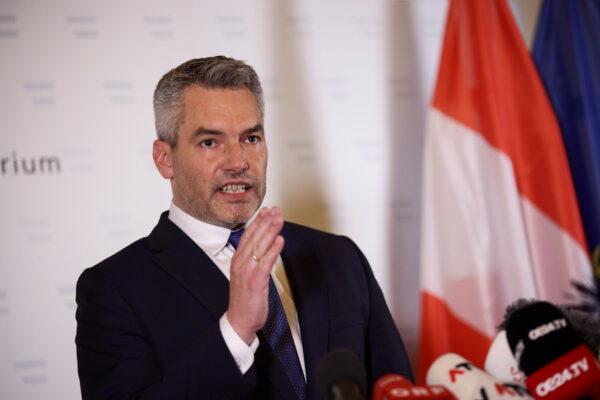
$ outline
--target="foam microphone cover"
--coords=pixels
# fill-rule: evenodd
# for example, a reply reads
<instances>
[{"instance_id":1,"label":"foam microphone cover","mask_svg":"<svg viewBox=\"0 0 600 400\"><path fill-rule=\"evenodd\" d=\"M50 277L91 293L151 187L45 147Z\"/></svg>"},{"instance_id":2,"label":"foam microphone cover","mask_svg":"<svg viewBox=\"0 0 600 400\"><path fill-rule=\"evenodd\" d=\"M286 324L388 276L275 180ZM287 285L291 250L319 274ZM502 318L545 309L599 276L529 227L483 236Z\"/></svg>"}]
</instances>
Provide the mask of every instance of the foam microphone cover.
<instances>
[{"instance_id":1,"label":"foam microphone cover","mask_svg":"<svg viewBox=\"0 0 600 400\"><path fill-rule=\"evenodd\" d=\"M586 311L573 305L558 305L557 307L562 311L583 342L589 347L596 357L600 359L600 313L594 312L590 310ZM499 329L505 330L507 322L510 318L512 314L522 308L534 303L540 302L540 300L532 299L523 299L521 298L510 304L506 309L504 321L500 324Z\"/></svg>"},{"instance_id":2,"label":"foam microphone cover","mask_svg":"<svg viewBox=\"0 0 600 400\"><path fill-rule=\"evenodd\" d=\"M563 312L555 306L546 302L537 302L529 305L513 313L508 320L506 326L507 338L516 360L520 368L527 376L526 383L531 393L538 398L542 398L550 400L559 399L600 399L600 366L591 351L580 339Z\"/></svg>"},{"instance_id":3,"label":"foam microphone cover","mask_svg":"<svg viewBox=\"0 0 600 400\"><path fill-rule=\"evenodd\" d=\"M526 306L514 312L507 321L506 327L507 339L512 352L520 368L527 376L549 364L554 360L582 345L581 341L565 316L556 306L546 302L537 302Z\"/></svg>"},{"instance_id":4,"label":"foam microphone cover","mask_svg":"<svg viewBox=\"0 0 600 400\"><path fill-rule=\"evenodd\" d=\"M456 398L444 387L439 385L421 386L415 386L408 379L397 374L388 374L379 378L373 387L372 400L399 400L404 399L408 400L412 399L427 400L455 400Z\"/></svg>"},{"instance_id":5,"label":"foam microphone cover","mask_svg":"<svg viewBox=\"0 0 600 400\"><path fill-rule=\"evenodd\" d=\"M387 374L380 377L376 382L373 387L372 394L372 400L380 400L387 399L388 392L391 387L396 387L402 389L409 389L414 385L409 380L397 374Z\"/></svg>"},{"instance_id":6,"label":"foam microphone cover","mask_svg":"<svg viewBox=\"0 0 600 400\"><path fill-rule=\"evenodd\" d=\"M484 371L476 367L466 359L454 353L449 353L441 356L431 364L426 376L426 381L428 385L441 385L448 389L457 399L476 399L499 400L508 399L512 400L523 399L531 399L524 387L513 383L506 383L498 381Z\"/></svg>"},{"instance_id":7,"label":"foam microphone cover","mask_svg":"<svg viewBox=\"0 0 600 400\"><path fill-rule=\"evenodd\" d=\"M523 384L525 380L525 375L519 368L507 340L506 331L501 329L494 339L488 350L484 364L484 370L497 379L507 382L514 382L518 384Z\"/></svg>"},{"instance_id":8,"label":"foam microphone cover","mask_svg":"<svg viewBox=\"0 0 600 400\"><path fill-rule=\"evenodd\" d=\"M326 399L345 400L352 400L365 399L366 387L366 372L362 363L354 353L346 349L332 349L319 363L317 370L317 383L321 396Z\"/></svg>"}]
</instances>

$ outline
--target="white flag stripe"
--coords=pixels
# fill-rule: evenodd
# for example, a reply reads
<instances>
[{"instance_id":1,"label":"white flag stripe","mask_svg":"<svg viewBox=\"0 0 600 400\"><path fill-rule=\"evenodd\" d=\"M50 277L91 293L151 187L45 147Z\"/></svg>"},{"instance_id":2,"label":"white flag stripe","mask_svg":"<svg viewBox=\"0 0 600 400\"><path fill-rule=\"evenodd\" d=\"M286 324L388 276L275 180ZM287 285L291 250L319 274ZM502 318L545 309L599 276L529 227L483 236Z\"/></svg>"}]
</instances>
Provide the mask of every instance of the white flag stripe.
<instances>
[{"instance_id":1,"label":"white flag stripe","mask_svg":"<svg viewBox=\"0 0 600 400\"><path fill-rule=\"evenodd\" d=\"M589 286L593 279L593 272L590 266L590 260L584 249L563 229L543 213L531 202L526 198L522 198L523 212L525 219L529 244L533 262L533 269L537 286L537 297L559 304L570 303L577 303L581 302L581 296L570 283L574 280Z\"/></svg>"},{"instance_id":2,"label":"white flag stripe","mask_svg":"<svg viewBox=\"0 0 600 400\"><path fill-rule=\"evenodd\" d=\"M483 333L493 337L508 303L522 297L539 297L558 302L566 302L565 293L573 293L568 280L577 279L587 282L585 272L591 273L585 254L577 242L550 220L518 192L512 163L509 157L492 146L478 133L435 109L430 109L425 147L425 172L423 216L424 220L422 258L422 289L444 300L458 316Z\"/></svg>"}]
</instances>

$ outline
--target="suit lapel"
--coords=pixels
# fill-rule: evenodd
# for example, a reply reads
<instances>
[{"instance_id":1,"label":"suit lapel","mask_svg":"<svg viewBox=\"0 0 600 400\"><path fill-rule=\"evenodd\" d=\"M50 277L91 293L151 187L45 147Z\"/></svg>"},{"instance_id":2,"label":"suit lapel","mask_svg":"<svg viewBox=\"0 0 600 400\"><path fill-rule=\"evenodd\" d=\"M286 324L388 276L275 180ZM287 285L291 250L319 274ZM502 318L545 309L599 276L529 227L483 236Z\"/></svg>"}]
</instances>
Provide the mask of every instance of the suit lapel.
<instances>
[{"instance_id":1,"label":"suit lapel","mask_svg":"<svg viewBox=\"0 0 600 400\"><path fill-rule=\"evenodd\" d=\"M227 279L207 255L184 233L168 219L168 213L166 212L161 215L159 222L149 236L150 249L154 252L153 259L158 265L175 279L211 312L217 321L228 308L229 284ZM273 387L281 399L295 399L295 393L285 373L282 368L265 368L269 365L278 365L278 361L268 345L267 341L264 337L260 339L260 345L255 355L255 365L270 382L267 386Z\"/></svg>"},{"instance_id":2,"label":"suit lapel","mask_svg":"<svg viewBox=\"0 0 600 400\"><path fill-rule=\"evenodd\" d=\"M260 330L257 334L261 343L255 354L255 365L262 375L268 379L268 382L265 382L268 387L263 390L267 393L276 392L278 395L273 398L290 399L298 399L286 373L270 346L266 338ZM279 366L276 368L270 367L268 366ZM275 389L273 390L268 388L269 386ZM271 399L271 396L266 397Z\"/></svg>"},{"instance_id":3,"label":"suit lapel","mask_svg":"<svg viewBox=\"0 0 600 400\"><path fill-rule=\"evenodd\" d=\"M153 258L156 263L196 297L213 315L217 321L227 309L229 292L229 283L227 279L207 255L184 233L168 219L168 213L166 212L161 215L159 222L149 236L150 247L153 252Z\"/></svg>"},{"instance_id":4,"label":"suit lapel","mask_svg":"<svg viewBox=\"0 0 600 400\"><path fill-rule=\"evenodd\" d=\"M300 324L301 335L307 376L307 391L309 400L318 398L316 379L316 368L321 358L326 354L328 343L328 307L327 288L324 275L317 257L317 250L314 244L300 237L286 224L281 232L285 242L282 258L291 289Z\"/></svg>"},{"instance_id":5,"label":"suit lapel","mask_svg":"<svg viewBox=\"0 0 600 400\"><path fill-rule=\"evenodd\" d=\"M326 283L319 264L314 244L299 237L285 224L282 233L286 243L282 254L282 258L291 289L300 324L301 334L307 377L307 393L309 399L316 399L318 395L315 375L317 364L327 351L328 316ZM148 239L154 261L185 288L212 313L217 321L227 309L229 292L229 281L207 255L184 233L168 219L168 212L164 212ZM262 337L261 344L255 355L257 368L265 375L283 399L297 398L288 378L282 368L264 368L278 362L268 345L266 339Z\"/></svg>"}]
</instances>

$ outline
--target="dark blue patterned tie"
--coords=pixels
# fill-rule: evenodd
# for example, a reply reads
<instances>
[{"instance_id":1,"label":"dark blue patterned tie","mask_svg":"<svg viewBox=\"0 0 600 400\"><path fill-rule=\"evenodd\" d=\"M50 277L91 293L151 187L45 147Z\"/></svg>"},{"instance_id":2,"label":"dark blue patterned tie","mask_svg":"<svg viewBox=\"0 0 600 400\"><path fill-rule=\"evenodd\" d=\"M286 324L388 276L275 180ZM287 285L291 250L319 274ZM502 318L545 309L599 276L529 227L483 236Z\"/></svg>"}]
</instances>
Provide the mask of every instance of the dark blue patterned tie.
<instances>
[{"instance_id":1,"label":"dark blue patterned tie","mask_svg":"<svg viewBox=\"0 0 600 400\"><path fill-rule=\"evenodd\" d=\"M284 368L287 375L299 399L306 400L306 384L297 352L296 351L291 332L285 313L284 309L272 277L269 277L269 292L268 296L269 306L269 310L267 320L262 330L264 336L280 362ZM240 239L243 233L243 229L231 232L228 242L235 248L239 245Z\"/></svg>"}]
</instances>

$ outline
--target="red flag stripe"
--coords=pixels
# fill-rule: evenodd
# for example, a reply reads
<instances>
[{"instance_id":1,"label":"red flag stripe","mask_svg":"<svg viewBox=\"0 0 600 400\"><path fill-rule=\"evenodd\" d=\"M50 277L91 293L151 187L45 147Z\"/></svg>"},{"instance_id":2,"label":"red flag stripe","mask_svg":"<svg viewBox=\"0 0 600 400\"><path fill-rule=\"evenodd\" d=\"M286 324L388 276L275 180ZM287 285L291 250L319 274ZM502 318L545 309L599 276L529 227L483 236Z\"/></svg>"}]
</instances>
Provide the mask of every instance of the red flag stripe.
<instances>
[{"instance_id":1,"label":"red flag stripe","mask_svg":"<svg viewBox=\"0 0 600 400\"><path fill-rule=\"evenodd\" d=\"M508 155L513 163L519 192L528 199L573 237L585 249L586 245L569 168L557 121L538 75L509 9L505 1L453 0L450 5L445 36L433 106L442 112L480 133L491 145Z\"/></svg>"},{"instance_id":2,"label":"red flag stripe","mask_svg":"<svg viewBox=\"0 0 600 400\"><path fill-rule=\"evenodd\" d=\"M421 297L423 313L421 323L421 329L422 335L420 340L419 357L419 365L417 373L417 384L424 384L427 370L432 363L441 355L451 351L459 354L470 361L479 368L483 367L487 350L491 343L491 339L474 328L455 315L445 302L423 290Z\"/></svg>"}]
</instances>

